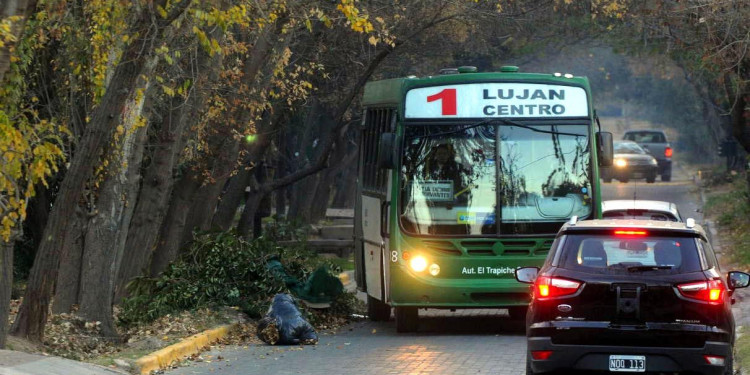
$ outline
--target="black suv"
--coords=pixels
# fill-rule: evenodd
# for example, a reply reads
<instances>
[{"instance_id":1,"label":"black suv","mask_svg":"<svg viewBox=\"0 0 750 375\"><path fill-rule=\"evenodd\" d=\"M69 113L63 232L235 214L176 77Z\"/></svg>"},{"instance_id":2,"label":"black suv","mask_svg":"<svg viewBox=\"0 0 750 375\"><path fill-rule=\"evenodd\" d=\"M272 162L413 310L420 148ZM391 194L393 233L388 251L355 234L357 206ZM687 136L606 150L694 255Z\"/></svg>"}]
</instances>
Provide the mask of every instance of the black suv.
<instances>
[{"instance_id":1,"label":"black suv","mask_svg":"<svg viewBox=\"0 0 750 375\"><path fill-rule=\"evenodd\" d=\"M573 371L588 370L618 372L678 372L704 374L731 374L735 325L731 310L733 289L749 286L750 275L742 272L721 273L716 257L702 229L689 218L686 223L675 222L594 220L578 222L574 219L562 227L542 268L522 268L515 271L518 282L533 283L533 297L526 317L527 347L527 375L562 370Z\"/></svg>"}]
</instances>

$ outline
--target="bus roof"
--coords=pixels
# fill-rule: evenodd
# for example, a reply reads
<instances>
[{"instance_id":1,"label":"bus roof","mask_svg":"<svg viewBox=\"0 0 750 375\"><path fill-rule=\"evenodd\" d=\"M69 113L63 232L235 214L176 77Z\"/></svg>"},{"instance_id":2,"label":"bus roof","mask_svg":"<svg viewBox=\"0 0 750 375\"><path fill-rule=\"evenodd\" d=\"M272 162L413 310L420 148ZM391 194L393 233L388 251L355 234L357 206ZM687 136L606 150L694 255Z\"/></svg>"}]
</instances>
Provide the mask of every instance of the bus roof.
<instances>
[{"instance_id":1,"label":"bus roof","mask_svg":"<svg viewBox=\"0 0 750 375\"><path fill-rule=\"evenodd\" d=\"M518 82L552 84L556 84L583 87L587 92L591 91L587 77L556 74L506 72L489 72L487 73L468 73L450 74L421 77L406 77L368 82L365 87L362 104L366 106L390 105L399 106L406 92L410 89L417 87L434 86L459 83L496 82Z\"/></svg>"}]
</instances>

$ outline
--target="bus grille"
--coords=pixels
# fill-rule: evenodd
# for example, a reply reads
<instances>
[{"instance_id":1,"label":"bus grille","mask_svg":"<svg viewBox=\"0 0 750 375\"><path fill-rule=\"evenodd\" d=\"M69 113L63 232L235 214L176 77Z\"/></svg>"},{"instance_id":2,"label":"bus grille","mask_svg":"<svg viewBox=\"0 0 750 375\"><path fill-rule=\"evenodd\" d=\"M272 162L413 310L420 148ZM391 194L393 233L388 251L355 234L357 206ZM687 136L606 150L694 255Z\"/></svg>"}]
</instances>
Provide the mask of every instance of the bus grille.
<instances>
[{"instance_id":1,"label":"bus grille","mask_svg":"<svg viewBox=\"0 0 750 375\"><path fill-rule=\"evenodd\" d=\"M462 255L462 252L450 241L426 240L422 242L424 243L428 249L441 253L449 255Z\"/></svg>"},{"instance_id":2,"label":"bus grille","mask_svg":"<svg viewBox=\"0 0 750 375\"><path fill-rule=\"evenodd\" d=\"M459 256L463 255L476 256L527 256L532 255L539 256L543 256L547 254L554 240L537 241L527 240L501 240L467 240L463 241L437 240L422 240L425 247L432 251L447 255Z\"/></svg>"}]
</instances>

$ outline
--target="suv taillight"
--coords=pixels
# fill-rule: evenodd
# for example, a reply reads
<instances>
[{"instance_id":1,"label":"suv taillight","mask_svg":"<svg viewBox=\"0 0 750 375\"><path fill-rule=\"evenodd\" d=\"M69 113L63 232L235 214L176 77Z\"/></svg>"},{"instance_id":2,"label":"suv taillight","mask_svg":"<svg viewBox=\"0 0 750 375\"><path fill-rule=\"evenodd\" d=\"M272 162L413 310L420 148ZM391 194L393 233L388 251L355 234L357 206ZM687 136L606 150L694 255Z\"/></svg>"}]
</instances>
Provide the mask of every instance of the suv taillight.
<instances>
[{"instance_id":1,"label":"suv taillight","mask_svg":"<svg viewBox=\"0 0 750 375\"><path fill-rule=\"evenodd\" d=\"M535 285L535 298L552 298L570 295L576 293L582 284L581 282L562 278L543 276L537 278Z\"/></svg>"},{"instance_id":2,"label":"suv taillight","mask_svg":"<svg viewBox=\"0 0 750 375\"><path fill-rule=\"evenodd\" d=\"M667 157L672 157L673 153L673 149L670 147L666 147L664 153L666 158Z\"/></svg>"},{"instance_id":3,"label":"suv taillight","mask_svg":"<svg viewBox=\"0 0 750 375\"><path fill-rule=\"evenodd\" d=\"M726 290L723 284L720 280L711 280L707 281L694 282L676 285L681 295L687 298L709 303L714 304L719 304L723 303L723 298Z\"/></svg>"}]
</instances>

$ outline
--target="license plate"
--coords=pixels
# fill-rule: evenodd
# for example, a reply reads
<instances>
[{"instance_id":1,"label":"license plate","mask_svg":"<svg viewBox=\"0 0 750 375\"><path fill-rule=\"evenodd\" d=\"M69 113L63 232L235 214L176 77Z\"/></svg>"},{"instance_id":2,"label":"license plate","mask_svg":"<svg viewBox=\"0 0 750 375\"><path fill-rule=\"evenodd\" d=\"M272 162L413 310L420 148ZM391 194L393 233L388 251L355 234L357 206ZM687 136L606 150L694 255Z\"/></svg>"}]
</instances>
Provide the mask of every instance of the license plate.
<instances>
[{"instance_id":1,"label":"license plate","mask_svg":"<svg viewBox=\"0 0 750 375\"><path fill-rule=\"evenodd\" d=\"M636 172L638 173L633 173L633 178L643 178L644 176L644 174L642 173Z\"/></svg>"},{"instance_id":2,"label":"license plate","mask_svg":"<svg viewBox=\"0 0 750 375\"><path fill-rule=\"evenodd\" d=\"M646 356L621 355L609 355L609 371L618 372L645 372L646 366Z\"/></svg>"}]
</instances>

